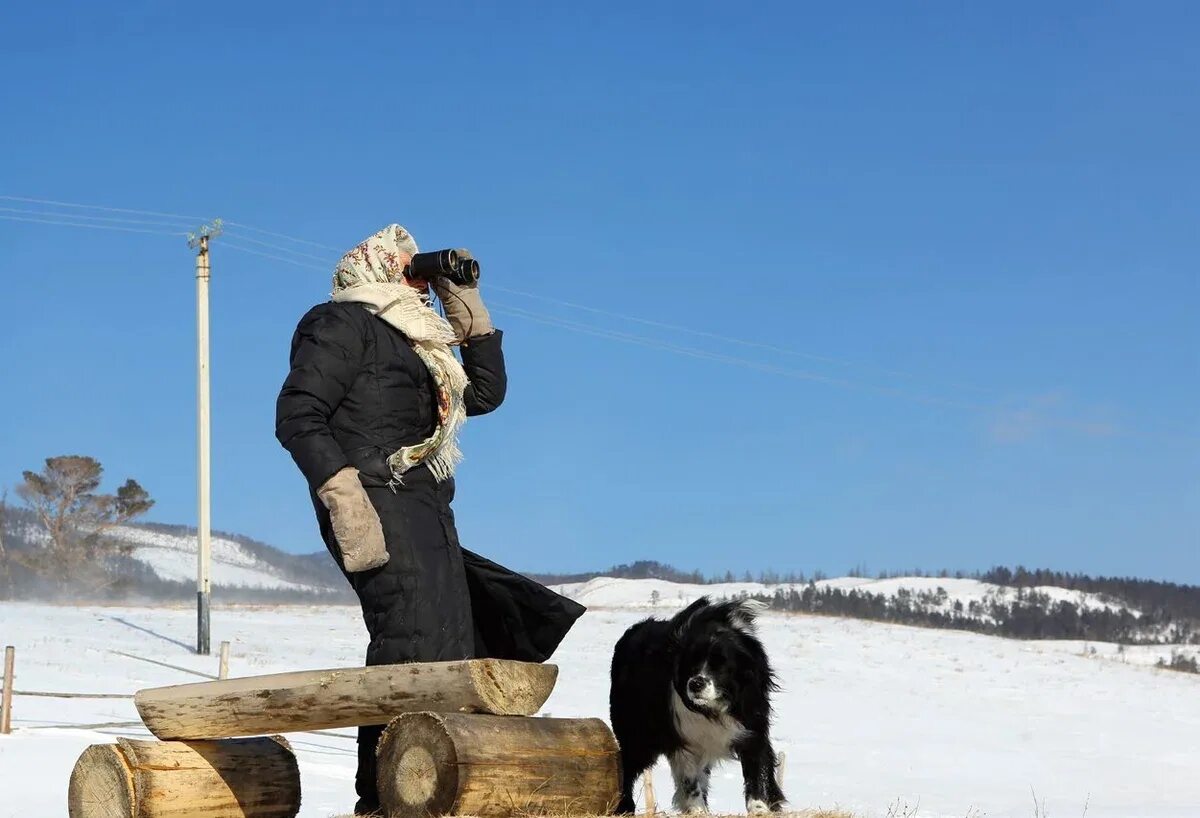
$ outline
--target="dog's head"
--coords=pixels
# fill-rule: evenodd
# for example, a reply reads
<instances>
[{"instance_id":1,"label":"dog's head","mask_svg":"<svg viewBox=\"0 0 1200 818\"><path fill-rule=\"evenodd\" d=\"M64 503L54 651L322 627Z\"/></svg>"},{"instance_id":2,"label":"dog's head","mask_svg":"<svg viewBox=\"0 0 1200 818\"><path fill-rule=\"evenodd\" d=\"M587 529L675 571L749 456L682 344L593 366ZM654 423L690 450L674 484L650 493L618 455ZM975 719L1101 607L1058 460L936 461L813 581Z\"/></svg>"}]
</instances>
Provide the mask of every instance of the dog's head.
<instances>
[{"instance_id":1,"label":"dog's head","mask_svg":"<svg viewBox=\"0 0 1200 818\"><path fill-rule=\"evenodd\" d=\"M764 603L750 600L717 603L701 598L674 617L672 630L676 659L673 683L676 693L689 709L714 716L724 714L750 699L765 701L767 693L775 687L773 675L763 647L756 634L755 623L757 614L766 607Z\"/></svg>"}]
</instances>

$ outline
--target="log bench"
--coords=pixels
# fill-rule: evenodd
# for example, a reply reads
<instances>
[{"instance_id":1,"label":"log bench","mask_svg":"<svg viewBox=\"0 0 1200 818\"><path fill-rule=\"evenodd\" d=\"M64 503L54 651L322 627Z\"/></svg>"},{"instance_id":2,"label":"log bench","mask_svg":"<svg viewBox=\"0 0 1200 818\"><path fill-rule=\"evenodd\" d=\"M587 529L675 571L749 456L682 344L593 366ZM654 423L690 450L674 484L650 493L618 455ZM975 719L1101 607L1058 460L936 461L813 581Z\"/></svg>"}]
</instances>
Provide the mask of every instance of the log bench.
<instances>
[{"instance_id":1,"label":"log bench","mask_svg":"<svg viewBox=\"0 0 1200 818\"><path fill-rule=\"evenodd\" d=\"M388 818L442 815L495 817L610 813L620 791L620 758L614 736L602 719L529 718L545 704L558 677L555 665L485 659L273 674L140 690L133 700L144 723L160 741L122 740L85 749L72 772L68 796L69 818L294 818L300 806L300 781L295 757L281 733L386 723L378 749L380 793Z\"/></svg>"}]
</instances>

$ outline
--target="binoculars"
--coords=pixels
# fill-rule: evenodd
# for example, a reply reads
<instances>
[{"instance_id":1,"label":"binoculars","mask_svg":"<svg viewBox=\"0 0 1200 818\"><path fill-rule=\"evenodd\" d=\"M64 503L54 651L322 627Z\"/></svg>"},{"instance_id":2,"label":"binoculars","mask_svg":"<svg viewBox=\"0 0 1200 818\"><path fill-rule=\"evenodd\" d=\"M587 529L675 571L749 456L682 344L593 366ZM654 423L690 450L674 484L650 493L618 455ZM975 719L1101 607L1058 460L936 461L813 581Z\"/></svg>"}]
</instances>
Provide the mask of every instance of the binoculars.
<instances>
[{"instance_id":1,"label":"binoculars","mask_svg":"<svg viewBox=\"0 0 1200 818\"><path fill-rule=\"evenodd\" d=\"M408 277L431 281L438 277L444 277L460 286L473 287L477 285L480 273L480 264L464 249L445 249L436 251L414 254L405 272Z\"/></svg>"}]
</instances>

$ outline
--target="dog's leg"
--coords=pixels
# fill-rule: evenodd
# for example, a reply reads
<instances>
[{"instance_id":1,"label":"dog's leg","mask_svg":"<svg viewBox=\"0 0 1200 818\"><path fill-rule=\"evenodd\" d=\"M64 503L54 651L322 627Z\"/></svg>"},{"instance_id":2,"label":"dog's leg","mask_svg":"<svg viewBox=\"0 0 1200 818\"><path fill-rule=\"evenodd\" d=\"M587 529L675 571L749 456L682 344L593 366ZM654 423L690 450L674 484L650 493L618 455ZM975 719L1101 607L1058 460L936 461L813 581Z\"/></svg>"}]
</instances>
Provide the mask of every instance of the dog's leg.
<instances>
[{"instance_id":1,"label":"dog's leg","mask_svg":"<svg viewBox=\"0 0 1200 818\"><path fill-rule=\"evenodd\" d=\"M671 755L669 760L675 787L673 798L673 806L677 811L687 814L700 814L708 812L707 795L709 780L709 767L700 759L690 753L681 750Z\"/></svg>"},{"instance_id":2,"label":"dog's leg","mask_svg":"<svg viewBox=\"0 0 1200 818\"><path fill-rule=\"evenodd\" d=\"M702 800L705 812L709 811L709 806L708 797L710 785L711 771L711 763L705 765L701 773L700 782Z\"/></svg>"},{"instance_id":3,"label":"dog's leg","mask_svg":"<svg viewBox=\"0 0 1200 818\"><path fill-rule=\"evenodd\" d=\"M622 789L621 798L615 810L615 814L632 814L636 812L636 807L634 799L634 789L637 779L651 767L656 759L643 754L627 753L622 752L621 756L622 762Z\"/></svg>"},{"instance_id":4,"label":"dog's leg","mask_svg":"<svg viewBox=\"0 0 1200 818\"><path fill-rule=\"evenodd\" d=\"M754 738L739 747L738 752L743 771L746 805L748 814L754 815L780 811L785 799L776 778L776 756L768 738L764 736Z\"/></svg>"}]
</instances>

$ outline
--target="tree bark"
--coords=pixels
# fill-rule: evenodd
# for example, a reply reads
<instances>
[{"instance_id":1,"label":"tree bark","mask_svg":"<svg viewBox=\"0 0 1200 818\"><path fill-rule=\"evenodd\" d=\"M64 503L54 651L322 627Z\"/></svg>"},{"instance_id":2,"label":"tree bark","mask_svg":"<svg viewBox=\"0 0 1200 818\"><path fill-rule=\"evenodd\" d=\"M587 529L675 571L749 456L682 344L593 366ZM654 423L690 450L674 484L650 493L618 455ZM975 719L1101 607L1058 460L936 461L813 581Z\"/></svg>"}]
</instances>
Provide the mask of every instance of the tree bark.
<instances>
[{"instance_id":1,"label":"tree bark","mask_svg":"<svg viewBox=\"0 0 1200 818\"><path fill-rule=\"evenodd\" d=\"M551 694L558 672L554 665L487 659L449 662L419 663L266 675L142 690L135 695L135 704L146 726L160 739L204 739L267 734L386 723L400 713L418 711L475 712L505 715L530 715L537 712Z\"/></svg>"},{"instance_id":2,"label":"tree bark","mask_svg":"<svg viewBox=\"0 0 1200 818\"><path fill-rule=\"evenodd\" d=\"M171 742L119 739L116 744L92 745L81 754L71 775L68 791L68 814L73 818L294 818L300 808L300 780L296 760L288 744L279 737L217 741Z\"/></svg>"},{"instance_id":3,"label":"tree bark","mask_svg":"<svg viewBox=\"0 0 1200 818\"><path fill-rule=\"evenodd\" d=\"M549 719L465 714L411 713L394 718L385 731L378 748L380 797L388 818L417 815L465 815L492 818L533 815L603 815L611 812L620 797L620 765L617 741L601 719Z\"/></svg>"}]
</instances>

